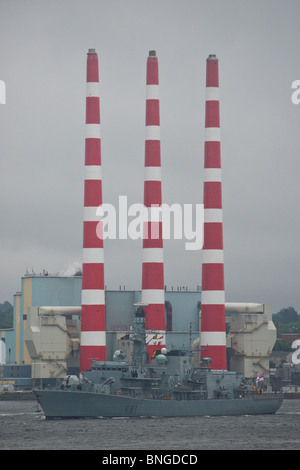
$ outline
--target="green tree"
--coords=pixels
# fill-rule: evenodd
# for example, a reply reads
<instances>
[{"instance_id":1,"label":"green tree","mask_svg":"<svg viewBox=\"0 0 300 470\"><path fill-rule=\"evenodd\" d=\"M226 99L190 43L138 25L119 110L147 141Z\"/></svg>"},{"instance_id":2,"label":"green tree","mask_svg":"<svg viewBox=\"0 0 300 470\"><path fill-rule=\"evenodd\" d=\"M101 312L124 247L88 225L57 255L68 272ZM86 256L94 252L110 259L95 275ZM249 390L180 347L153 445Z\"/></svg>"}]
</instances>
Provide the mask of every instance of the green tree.
<instances>
[{"instance_id":1,"label":"green tree","mask_svg":"<svg viewBox=\"0 0 300 470\"><path fill-rule=\"evenodd\" d=\"M3 302L5 303L0 304L0 329L11 328L13 327L13 306L7 301Z\"/></svg>"},{"instance_id":2,"label":"green tree","mask_svg":"<svg viewBox=\"0 0 300 470\"><path fill-rule=\"evenodd\" d=\"M294 308L290 306L290 307L285 308L281 309L278 313L272 315L272 318L275 324L280 323L278 322L283 323L285 324L299 321L300 317Z\"/></svg>"},{"instance_id":3,"label":"green tree","mask_svg":"<svg viewBox=\"0 0 300 470\"><path fill-rule=\"evenodd\" d=\"M291 351L291 343L284 339L277 339L274 345L273 350L274 351Z\"/></svg>"}]
</instances>

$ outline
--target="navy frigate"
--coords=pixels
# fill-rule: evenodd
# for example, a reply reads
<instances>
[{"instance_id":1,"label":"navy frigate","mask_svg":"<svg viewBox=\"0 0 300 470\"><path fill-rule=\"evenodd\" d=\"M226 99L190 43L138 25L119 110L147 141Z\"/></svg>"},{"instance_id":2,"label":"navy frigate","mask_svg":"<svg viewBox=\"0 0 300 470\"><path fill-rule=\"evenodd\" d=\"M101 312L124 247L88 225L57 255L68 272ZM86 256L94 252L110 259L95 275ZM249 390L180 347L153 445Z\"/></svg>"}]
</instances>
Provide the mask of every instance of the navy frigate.
<instances>
[{"instance_id":1,"label":"navy frigate","mask_svg":"<svg viewBox=\"0 0 300 470\"><path fill-rule=\"evenodd\" d=\"M192 350L174 349L169 351L165 348L160 349L150 363L147 352L145 320L145 312L140 305L135 312L132 338L133 345L131 361L126 361L126 356L122 350L116 351L112 361L93 361L90 370L83 371L78 377L67 375L57 388L49 389L34 388L33 391L47 419L115 417L172 417L234 415L275 414L283 402L283 394L273 392L261 393L253 390L248 379L233 371L221 370L212 370L210 366L210 358L203 358L199 367L193 367Z\"/></svg>"}]
</instances>

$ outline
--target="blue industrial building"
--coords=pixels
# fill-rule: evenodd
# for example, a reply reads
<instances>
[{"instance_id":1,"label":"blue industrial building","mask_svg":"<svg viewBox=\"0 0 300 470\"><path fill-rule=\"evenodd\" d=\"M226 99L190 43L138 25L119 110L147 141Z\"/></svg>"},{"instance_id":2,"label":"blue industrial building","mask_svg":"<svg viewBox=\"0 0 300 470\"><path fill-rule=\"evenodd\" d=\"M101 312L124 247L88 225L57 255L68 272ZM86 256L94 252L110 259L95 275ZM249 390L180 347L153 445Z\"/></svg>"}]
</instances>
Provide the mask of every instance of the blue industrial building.
<instances>
[{"instance_id":1,"label":"blue industrial building","mask_svg":"<svg viewBox=\"0 0 300 470\"><path fill-rule=\"evenodd\" d=\"M67 277L56 275L49 275L45 272L40 275L24 275L21 280L21 290L14 295L13 314L13 329L1 330L1 339L4 343L5 353L5 368L0 375L5 376L8 370L11 377L26 375L31 364L31 358L25 343L25 332L27 324L27 316L31 307L54 306L68 306L81 307L81 287L82 279L80 275ZM199 336L199 313L201 296L200 287L195 291L190 291L185 288L165 290L166 336L167 345L184 346L189 347L190 343ZM117 339L117 332L130 332L135 304L141 301L141 291L122 290L120 286L120 290L106 290L105 294L106 310L107 350L107 358L111 360L114 350L118 348ZM20 370L20 366L26 366L26 374Z\"/></svg>"}]
</instances>

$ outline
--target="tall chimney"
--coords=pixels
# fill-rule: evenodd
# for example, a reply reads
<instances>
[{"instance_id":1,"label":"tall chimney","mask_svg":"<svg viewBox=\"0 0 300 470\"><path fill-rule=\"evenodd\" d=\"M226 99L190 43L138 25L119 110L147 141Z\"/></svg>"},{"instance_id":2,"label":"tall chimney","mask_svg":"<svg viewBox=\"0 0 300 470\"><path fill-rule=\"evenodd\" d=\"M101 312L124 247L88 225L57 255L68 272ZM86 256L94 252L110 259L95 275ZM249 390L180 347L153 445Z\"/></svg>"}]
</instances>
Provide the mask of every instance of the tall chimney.
<instances>
[{"instance_id":1,"label":"tall chimney","mask_svg":"<svg viewBox=\"0 0 300 470\"><path fill-rule=\"evenodd\" d=\"M142 288L142 302L146 304L144 308L146 316L146 330L148 330L147 339L148 344L147 349L150 361L155 351L160 349L165 346L165 314L164 281L163 246L162 223L161 218L156 216L150 212L151 206L160 208L162 203L161 164L160 131L159 88L158 59L156 56L156 51L151 50L147 59L146 88L145 146L144 200L144 205L148 211L148 222L144 222L143 243Z\"/></svg>"},{"instance_id":2,"label":"tall chimney","mask_svg":"<svg viewBox=\"0 0 300 470\"><path fill-rule=\"evenodd\" d=\"M84 200L83 245L82 276L82 300L81 325L80 370L86 370L90 368L92 360L106 360L105 296L104 285L104 264L103 239L98 236L101 231L96 215L96 210L102 203L101 145L100 128L100 110L99 87L98 56L94 49L89 49L87 56L86 111L85 165Z\"/></svg>"},{"instance_id":3,"label":"tall chimney","mask_svg":"<svg viewBox=\"0 0 300 470\"><path fill-rule=\"evenodd\" d=\"M208 357L212 358L211 369L227 369L226 350L225 309L224 274L223 237L222 191L220 137L219 98L219 85L218 60L215 55L209 55L206 64L206 95L205 118L204 177L204 237L202 267L201 325L200 343L201 347L201 358Z\"/></svg>"}]
</instances>

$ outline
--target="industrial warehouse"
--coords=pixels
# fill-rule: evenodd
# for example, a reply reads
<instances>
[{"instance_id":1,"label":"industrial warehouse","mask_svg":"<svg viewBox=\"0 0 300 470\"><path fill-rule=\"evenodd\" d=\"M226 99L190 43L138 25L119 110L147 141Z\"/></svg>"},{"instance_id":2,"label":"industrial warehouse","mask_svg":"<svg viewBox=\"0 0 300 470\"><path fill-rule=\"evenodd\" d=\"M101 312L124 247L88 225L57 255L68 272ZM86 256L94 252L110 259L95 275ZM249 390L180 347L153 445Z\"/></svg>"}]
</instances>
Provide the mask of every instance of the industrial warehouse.
<instances>
[{"instance_id":1,"label":"industrial warehouse","mask_svg":"<svg viewBox=\"0 0 300 470\"><path fill-rule=\"evenodd\" d=\"M21 279L22 289L14 295L14 329L2 331L2 339L5 343L6 357L6 382L11 384L17 389L30 389L35 380L45 385L53 384L57 378L62 378L68 373L78 373L80 349L81 276L62 277L58 275L26 275ZM262 374L268 375L270 354L276 339L276 331L272 321L272 313L269 305L257 304L237 304L224 304L228 315L227 320L230 324L231 335L227 335L227 355L230 369L239 371L250 378ZM191 291L182 286L165 291L166 343L171 345L198 348L199 328L199 318L201 303L201 290ZM131 332L134 305L141 301L141 291L125 291L123 285L119 291L105 291L105 299L107 322L106 340L107 348L107 359L112 359L115 350L121 349L130 354L130 342L127 337Z\"/></svg>"},{"instance_id":2,"label":"industrial warehouse","mask_svg":"<svg viewBox=\"0 0 300 470\"><path fill-rule=\"evenodd\" d=\"M102 188L98 56L94 49L89 49L87 56L86 119L83 238L82 271L73 276L51 275L45 271L38 275L25 274L21 280L21 290L14 295L14 329L1 331L3 356L2 381L16 390L30 389L34 386L46 387L54 385L58 379L90 369L93 361L113 361L115 351L123 351L129 359L132 353L132 325L136 306L142 306L146 316L147 350L150 359L164 348L185 348L194 351L195 367L205 358L210 357L212 370L234 371L252 380L259 376L269 377L269 358L276 339L276 330L272 320L272 310L268 304L251 302L239 303L225 302L223 242L222 187L220 137L218 59L213 54L207 58L203 196L204 212L201 287L191 290L185 286L167 288L164 277L163 234L162 221L149 217L145 223L147 234L157 233L155 237L143 236L141 289L129 292L124 286L117 290L105 290L105 263L109 263L109 259L104 259L103 223L97 214L97 209L103 205ZM158 61L155 51L151 50L147 59L146 97L144 205L147 209L162 206L162 183L161 166Z\"/></svg>"}]
</instances>

